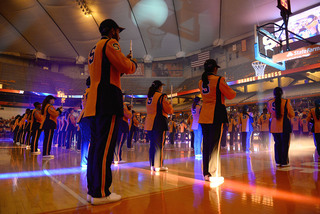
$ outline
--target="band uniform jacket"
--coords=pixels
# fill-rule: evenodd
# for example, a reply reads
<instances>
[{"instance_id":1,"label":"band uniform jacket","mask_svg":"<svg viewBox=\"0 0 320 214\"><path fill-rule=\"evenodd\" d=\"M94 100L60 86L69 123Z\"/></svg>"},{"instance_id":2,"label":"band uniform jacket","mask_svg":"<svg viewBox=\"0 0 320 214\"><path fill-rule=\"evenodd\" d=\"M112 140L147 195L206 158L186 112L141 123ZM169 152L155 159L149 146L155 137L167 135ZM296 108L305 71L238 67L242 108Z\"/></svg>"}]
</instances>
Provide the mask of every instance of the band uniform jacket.
<instances>
[{"instance_id":1,"label":"band uniform jacket","mask_svg":"<svg viewBox=\"0 0 320 214\"><path fill-rule=\"evenodd\" d=\"M300 125L302 129L302 132L309 132L308 122L307 118L304 118L300 120Z\"/></svg>"},{"instance_id":2,"label":"band uniform jacket","mask_svg":"<svg viewBox=\"0 0 320 214\"><path fill-rule=\"evenodd\" d=\"M259 117L258 122L260 125L260 131L269 132L270 130L270 115L268 114L263 114Z\"/></svg>"},{"instance_id":3,"label":"band uniform jacket","mask_svg":"<svg viewBox=\"0 0 320 214\"><path fill-rule=\"evenodd\" d=\"M209 75L208 78L209 82L206 88L203 88L203 83L201 79L199 82L199 88L202 96L203 102L198 122L201 124L213 124L214 118L214 114L216 102L216 88L219 77L220 76L214 75ZM221 103L225 105L225 97L228 99L232 99L236 97L236 92L231 89L226 83L224 77L222 77L220 81L219 88L221 92Z\"/></svg>"},{"instance_id":4,"label":"band uniform jacket","mask_svg":"<svg viewBox=\"0 0 320 214\"><path fill-rule=\"evenodd\" d=\"M296 117L291 118L292 130L295 131L299 131L300 123L300 117L298 116L294 116Z\"/></svg>"},{"instance_id":5,"label":"band uniform jacket","mask_svg":"<svg viewBox=\"0 0 320 214\"><path fill-rule=\"evenodd\" d=\"M169 123L168 129L169 127L169 133L176 132L176 127L177 129L176 124L175 122L171 120Z\"/></svg>"},{"instance_id":6,"label":"band uniform jacket","mask_svg":"<svg viewBox=\"0 0 320 214\"><path fill-rule=\"evenodd\" d=\"M191 107L191 111L193 119L191 129L194 130L198 130L199 122L199 118L201 110L201 106L200 105L196 105L196 106L193 110Z\"/></svg>"},{"instance_id":7,"label":"band uniform jacket","mask_svg":"<svg viewBox=\"0 0 320 214\"><path fill-rule=\"evenodd\" d=\"M90 90L90 88L87 88L83 96L82 101L82 109L79 116L77 120L77 123L79 123L84 116L86 104L87 102L88 94Z\"/></svg>"},{"instance_id":8,"label":"band uniform jacket","mask_svg":"<svg viewBox=\"0 0 320 214\"><path fill-rule=\"evenodd\" d=\"M235 131L235 126L236 128L237 124L236 120L232 118L233 119L229 119L228 128L228 132L230 133Z\"/></svg>"},{"instance_id":9,"label":"band uniform jacket","mask_svg":"<svg viewBox=\"0 0 320 214\"><path fill-rule=\"evenodd\" d=\"M121 51L119 43L114 39L110 39L104 36L94 47L89 54L88 59L88 67L91 80L90 89L85 110L84 117L100 115L114 115L123 116L123 101L121 87L120 77L122 73L130 74L134 73L137 66L135 62L125 56Z\"/></svg>"},{"instance_id":10,"label":"band uniform jacket","mask_svg":"<svg viewBox=\"0 0 320 214\"><path fill-rule=\"evenodd\" d=\"M44 118L42 122L41 126L40 130L41 129L47 124L44 123L48 122L49 127L54 129L56 128L57 120L57 119L60 114L60 112L54 108L51 104L47 104L44 108L44 113L43 118ZM49 119L49 121L46 120ZM51 126L52 123L52 128ZM50 126L49 124L50 122ZM54 126L53 124L54 122Z\"/></svg>"},{"instance_id":11,"label":"band uniform jacket","mask_svg":"<svg viewBox=\"0 0 320 214\"><path fill-rule=\"evenodd\" d=\"M146 102L147 116L145 120L145 129L146 131L150 131L153 129L154 123L155 118L157 114L157 107L158 101L162 93L156 91L152 98L148 98ZM162 105L162 115L166 117L167 119L168 115L173 113L173 109L171 104L168 102L167 97L165 94L164 97Z\"/></svg>"},{"instance_id":12,"label":"band uniform jacket","mask_svg":"<svg viewBox=\"0 0 320 214\"><path fill-rule=\"evenodd\" d=\"M244 132L250 132L252 128L252 126L254 125L250 124L250 117L253 117L253 113L252 112L248 112L248 115L241 113L240 112L239 119L239 123L241 126L241 130L239 131ZM251 125L251 129L250 127Z\"/></svg>"},{"instance_id":13,"label":"band uniform jacket","mask_svg":"<svg viewBox=\"0 0 320 214\"><path fill-rule=\"evenodd\" d=\"M271 115L271 119L270 132L273 133L282 133L287 130L283 130L283 126L284 114L285 103L287 102L287 110L288 114L287 116L289 119L293 117L295 115L289 99L288 100L284 99L281 99L281 117L279 120L276 118L275 103L275 99L273 99L268 101L268 105L267 106L268 110Z\"/></svg>"},{"instance_id":14,"label":"band uniform jacket","mask_svg":"<svg viewBox=\"0 0 320 214\"><path fill-rule=\"evenodd\" d=\"M312 108L308 116L307 121L310 122L312 117L314 121L314 133L320 133L320 117L318 120L316 116L315 108Z\"/></svg>"}]
</instances>

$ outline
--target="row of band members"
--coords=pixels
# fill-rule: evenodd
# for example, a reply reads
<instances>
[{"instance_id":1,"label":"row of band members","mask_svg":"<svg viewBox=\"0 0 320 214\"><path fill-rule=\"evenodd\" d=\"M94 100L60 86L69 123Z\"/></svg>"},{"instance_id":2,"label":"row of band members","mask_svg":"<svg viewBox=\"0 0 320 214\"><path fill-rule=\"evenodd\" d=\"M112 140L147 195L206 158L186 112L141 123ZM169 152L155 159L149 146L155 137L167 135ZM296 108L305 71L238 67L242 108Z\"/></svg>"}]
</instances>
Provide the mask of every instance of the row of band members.
<instances>
[{"instance_id":1,"label":"row of band members","mask_svg":"<svg viewBox=\"0 0 320 214\"><path fill-rule=\"evenodd\" d=\"M80 125L77 124L77 119L80 123L79 114L74 114L74 109L70 108L58 116L57 121L57 127L53 133L53 143L69 150L75 136L76 148L80 152L81 142ZM13 124L14 136L15 142L20 142L26 145L27 149L32 149L33 154L39 154L37 146L38 145L37 140L39 137L38 130L34 130L34 135L32 135L32 117L36 117L37 113L27 109L25 114L22 116L17 116ZM126 104L124 108L125 114L124 120L127 125L122 125L120 140L116 147L115 154L115 162L122 161L121 154L121 147L126 142L129 150L134 150L131 143L133 138L137 140L138 133L141 139L147 138L147 142L149 142L149 137L145 134L139 134L139 122L133 110L131 113L131 106ZM177 130L179 130L180 136L179 135L180 141L185 142L186 138L189 139L189 133L191 136L191 147L194 148L194 135L196 135L196 144L197 146L199 144L197 140L199 137L198 125L196 125L192 122L195 110L195 106L200 106L200 97L195 97L191 113L186 125L183 120L178 126L171 118L169 123L168 134L168 138L171 144L178 139ZM229 132L229 138L230 146L232 146L234 141L238 140L242 141L242 135L246 138L245 134L247 131L241 127L242 119L241 114L246 114L249 106L244 106L242 113L236 112L228 113L229 121L224 127L222 135L221 144L223 148L226 144L226 133ZM267 108L263 108L263 113L259 116L248 111L248 115L252 115L253 120L251 133L254 131L259 132L259 137L263 146L270 149L270 141L269 137L270 125L270 114L268 114ZM312 126L307 117L309 114L309 109L304 109L301 113L295 112L295 116L291 120L292 130L295 136L300 136L300 133L305 136L309 135ZM247 144L243 139L243 151L247 150L247 145L252 145L252 139L253 135L250 133L250 143ZM49 152L43 151L43 156L50 155L50 148L46 147ZM196 155L201 155L200 149L196 146L195 154ZM84 157L87 151L88 150L83 147L81 150ZM35 103L35 106L40 105L39 103ZM89 136L85 132L84 136ZM85 166L85 161L81 164ZM85 139L85 141L89 141L89 139Z\"/></svg>"}]
</instances>

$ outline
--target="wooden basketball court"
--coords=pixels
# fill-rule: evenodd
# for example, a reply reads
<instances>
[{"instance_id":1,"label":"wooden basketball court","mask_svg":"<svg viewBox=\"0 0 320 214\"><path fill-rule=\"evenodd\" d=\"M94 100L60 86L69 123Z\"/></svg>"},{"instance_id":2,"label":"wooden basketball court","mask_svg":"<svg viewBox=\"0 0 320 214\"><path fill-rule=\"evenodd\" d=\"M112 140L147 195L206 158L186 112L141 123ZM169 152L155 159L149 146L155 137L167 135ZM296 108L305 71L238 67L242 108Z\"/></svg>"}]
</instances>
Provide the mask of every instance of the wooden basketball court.
<instances>
[{"instance_id":1,"label":"wooden basketball court","mask_svg":"<svg viewBox=\"0 0 320 214\"><path fill-rule=\"evenodd\" d=\"M92 206L86 202L86 170L80 167L80 153L53 147L52 152L56 157L51 160L43 160L41 155L37 156L32 156L30 151L15 145L8 141L0 141L0 213L6 214L11 213L239 213L320 213L320 163L311 139L292 143L290 151L290 166L280 168L275 166L273 151L260 150L259 145L254 145L254 151L251 155L241 152L238 145L233 148L224 149L221 154L222 164L222 171L225 181L221 186L215 187L204 181L201 170L202 161L194 158L193 152L183 144L177 144L173 147L166 145L165 150L165 165L169 167L169 172L150 173L148 159L148 144L135 144L135 151L128 151L123 146L123 159L128 162L113 167L113 183L111 190L123 196L120 202L97 206Z\"/></svg>"}]
</instances>

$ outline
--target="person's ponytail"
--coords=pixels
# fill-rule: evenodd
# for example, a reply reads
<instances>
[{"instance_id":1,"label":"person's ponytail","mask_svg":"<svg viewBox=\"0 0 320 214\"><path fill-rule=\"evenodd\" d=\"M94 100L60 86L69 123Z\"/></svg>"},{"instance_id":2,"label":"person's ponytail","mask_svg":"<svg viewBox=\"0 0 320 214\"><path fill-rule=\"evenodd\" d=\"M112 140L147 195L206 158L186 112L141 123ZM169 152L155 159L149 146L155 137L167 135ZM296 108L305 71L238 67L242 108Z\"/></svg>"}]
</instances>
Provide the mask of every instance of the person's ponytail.
<instances>
[{"instance_id":1,"label":"person's ponytail","mask_svg":"<svg viewBox=\"0 0 320 214\"><path fill-rule=\"evenodd\" d=\"M275 106L276 118L279 119L281 118L281 100L283 93L283 92L282 88L278 87L275 88L273 94L274 92L275 102Z\"/></svg>"}]
</instances>

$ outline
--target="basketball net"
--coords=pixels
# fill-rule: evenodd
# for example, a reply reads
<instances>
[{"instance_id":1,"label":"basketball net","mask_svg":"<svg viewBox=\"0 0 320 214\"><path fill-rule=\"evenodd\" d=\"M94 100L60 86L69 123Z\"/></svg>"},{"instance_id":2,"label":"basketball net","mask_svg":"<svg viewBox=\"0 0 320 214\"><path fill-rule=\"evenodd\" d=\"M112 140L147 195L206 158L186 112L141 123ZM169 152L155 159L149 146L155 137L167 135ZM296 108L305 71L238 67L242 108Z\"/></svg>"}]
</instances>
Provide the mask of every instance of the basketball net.
<instances>
[{"instance_id":1,"label":"basketball net","mask_svg":"<svg viewBox=\"0 0 320 214\"><path fill-rule=\"evenodd\" d=\"M265 63L259 61L256 61L252 62L252 67L254 68L256 76L264 76L264 72L266 65Z\"/></svg>"}]
</instances>

